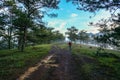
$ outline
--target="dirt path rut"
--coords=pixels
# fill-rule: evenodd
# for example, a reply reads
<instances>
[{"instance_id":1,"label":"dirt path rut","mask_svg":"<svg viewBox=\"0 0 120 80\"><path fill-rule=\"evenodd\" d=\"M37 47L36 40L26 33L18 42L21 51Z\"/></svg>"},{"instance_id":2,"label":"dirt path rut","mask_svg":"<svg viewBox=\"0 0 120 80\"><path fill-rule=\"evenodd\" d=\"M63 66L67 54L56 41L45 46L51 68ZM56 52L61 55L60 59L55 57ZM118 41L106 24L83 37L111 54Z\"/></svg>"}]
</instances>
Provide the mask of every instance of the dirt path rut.
<instances>
[{"instance_id":1,"label":"dirt path rut","mask_svg":"<svg viewBox=\"0 0 120 80\"><path fill-rule=\"evenodd\" d=\"M74 80L73 78L73 74L72 76L71 72L73 70L71 66L72 66L71 61L71 55L69 51L64 49L62 49L56 46L53 46L50 51L48 56L42 60L34 67L29 68L24 74L20 76L17 80Z\"/></svg>"}]
</instances>

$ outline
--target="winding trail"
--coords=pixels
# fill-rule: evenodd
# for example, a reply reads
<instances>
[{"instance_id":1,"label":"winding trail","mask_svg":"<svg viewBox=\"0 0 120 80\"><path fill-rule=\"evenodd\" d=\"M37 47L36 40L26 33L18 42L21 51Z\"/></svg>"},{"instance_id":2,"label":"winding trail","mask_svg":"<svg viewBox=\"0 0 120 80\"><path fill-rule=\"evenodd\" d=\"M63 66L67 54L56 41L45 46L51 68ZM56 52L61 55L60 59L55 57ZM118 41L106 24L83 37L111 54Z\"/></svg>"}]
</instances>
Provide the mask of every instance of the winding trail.
<instances>
[{"instance_id":1,"label":"winding trail","mask_svg":"<svg viewBox=\"0 0 120 80\"><path fill-rule=\"evenodd\" d=\"M51 50L50 51L48 56L42 60L37 64L35 65L37 66L31 67L24 73L24 74L20 76L17 80L75 80L75 77L71 72L74 70L72 64L71 63L72 59L71 61L71 55L70 51L69 51L65 49L61 49L60 47L56 46L52 46Z\"/></svg>"}]
</instances>

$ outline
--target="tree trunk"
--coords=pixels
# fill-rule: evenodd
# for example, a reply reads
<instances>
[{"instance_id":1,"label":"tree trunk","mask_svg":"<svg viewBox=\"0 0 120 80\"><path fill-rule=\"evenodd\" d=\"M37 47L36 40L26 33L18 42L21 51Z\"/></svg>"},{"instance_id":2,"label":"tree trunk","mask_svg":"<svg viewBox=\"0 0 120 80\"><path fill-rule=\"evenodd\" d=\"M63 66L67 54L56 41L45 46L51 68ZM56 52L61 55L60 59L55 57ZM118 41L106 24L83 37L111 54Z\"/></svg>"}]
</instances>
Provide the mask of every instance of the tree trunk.
<instances>
[{"instance_id":1,"label":"tree trunk","mask_svg":"<svg viewBox=\"0 0 120 80\"><path fill-rule=\"evenodd\" d=\"M11 49L11 45L12 33L12 28L11 26L8 30L8 49Z\"/></svg>"},{"instance_id":2,"label":"tree trunk","mask_svg":"<svg viewBox=\"0 0 120 80\"><path fill-rule=\"evenodd\" d=\"M27 44L27 33L28 25L24 26L24 28L23 32L24 30L23 34L22 39L20 50L22 52L23 52L25 47ZM27 16L30 20L30 14L31 16L30 12L31 8L30 10L30 4L29 6L30 2L29 0L28 0L27 7L28 11Z\"/></svg>"},{"instance_id":3,"label":"tree trunk","mask_svg":"<svg viewBox=\"0 0 120 80\"><path fill-rule=\"evenodd\" d=\"M20 50L21 39L21 35L19 35L18 42L18 50Z\"/></svg>"},{"instance_id":4,"label":"tree trunk","mask_svg":"<svg viewBox=\"0 0 120 80\"><path fill-rule=\"evenodd\" d=\"M24 51L24 44L25 46L24 37L24 32L26 31L22 32L24 30L22 29L18 32L20 32L18 39L18 50L22 52Z\"/></svg>"},{"instance_id":5,"label":"tree trunk","mask_svg":"<svg viewBox=\"0 0 120 80\"><path fill-rule=\"evenodd\" d=\"M23 52L26 45L26 39L27 31L27 27L24 27L24 33L23 31L22 39L20 51Z\"/></svg>"},{"instance_id":6,"label":"tree trunk","mask_svg":"<svg viewBox=\"0 0 120 80\"><path fill-rule=\"evenodd\" d=\"M11 36L9 36L8 43L8 49L11 49Z\"/></svg>"}]
</instances>

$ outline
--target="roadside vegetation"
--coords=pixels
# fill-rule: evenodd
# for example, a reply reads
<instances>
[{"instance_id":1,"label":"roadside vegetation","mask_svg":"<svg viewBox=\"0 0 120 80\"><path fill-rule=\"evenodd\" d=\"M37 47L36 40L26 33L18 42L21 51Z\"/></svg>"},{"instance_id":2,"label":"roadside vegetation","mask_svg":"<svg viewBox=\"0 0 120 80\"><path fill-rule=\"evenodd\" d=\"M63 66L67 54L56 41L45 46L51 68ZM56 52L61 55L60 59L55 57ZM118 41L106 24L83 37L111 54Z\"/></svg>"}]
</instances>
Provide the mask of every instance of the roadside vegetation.
<instances>
[{"instance_id":1,"label":"roadside vegetation","mask_svg":"<svg viewBox=\"0 0 120 80\"><path fill-rule=\"evenodd\" d=\"M97 53L97 48L89 46L81 45L73 45L72 55L73 55L76 65L78 75L82 75L85 79L86 80L120 80L120 54L119 54L120 52L119 51L109 50L106 49L106 50L100 52L99 55L95 55L97 54L96 51Z\"/></svg>"},{"instance_id":2,"label":"roadside vegetation","mask_svg":"<svg viewBox=\"0 0 120 80\"><path fill-rule=\"evenodd\" d=\"M46 44L37 46L32 47L34 46L30 47L27 47L24 52L20 52L20 51L14 49L8 50L1 50L0 53L0 80L15 80L22 74L31 66L33 66L37 63L43 58L47 55L50 49L50 46L52 45Z\"/></svg>"},{"instance_id":3,"label":"roadside vegetation","mask_svg":"<svg viewBox=\"0 0 120 80\"><path fill-rule=\"evenodd\" d=\"M51 18L55 18L59 15L52 9L58 10L63 8L59 7L59 3L64 0L2 0L0 2L0 80L14 80L27 70L30 66L34 66L37 63L44 57L47 55L50 49L51 45L47 45L49 44L53 44L58 46L57 43L60 41L59 46L66 49L68 49L68 48L67 44L60 44L66 39L67 39L72 42L80 41L78 42L81 44L85 43L87 44L89 43L100 46L100 48L82 45L77 45L73 44L72 49L72 54L76 69L76 75L84 77L83 78L83 80L120 80L120 51L109 50L107 49L103 49L101 48L106 48L110 46L117 50L120 50L120 11L119 13L120 7L120 0L65 0L67 2L71 2L76 6L77 10L87 11L93 13L100 12L98 11L105 10L111 14L110 18L105 19L103 18L96 22L96 20L92 22L89 22L89 26L93 27L94 29L93 30L97 28L99 32L97 34L93 35L93 33L89 33L85 30L77 29L79 27L86 27L84 26L79 26L69 25L72 27L67 27L67 31L63 28L66 28L66 23L68 26L67 20L63 26L62 21L61 23L62 18L59 22L59 18L57 23L60 23L60 26L55 24L57 26L51 26L53 25L54 21L50 26L49 23L50 21L46 22L42 19L46 16ZM71 13L70 13L66 15L71 15ZM34 46L36 45L40 45L41 46ZM65 30L67 32L63 33ZM77 80L82 80L81 78ZM67 19L63 19L63 21L65 20ZM81 22L79 23L83 23L85 22ZM85 23L88 22L87 20ZM60 30L63 32L58 31ZM92 18L92 16L89 17ZM66 6L68 5L63 5ZM48 12L51 11L53 12Z\"/></svg>"},{"instance_id":4,"label":"roadside vegetation","mask_svg":"<svg viewBox=\"0 0 120 80\"><path fill-rule=\"evenodd\" d=\"M120 62L120 56L119 51L107 50L102 51L101 50L100 55L96 55L97 49L98 48L94 47L83 45L73 44L72 49L72 53L73 61L75 65L75 71L77 76L82 76L83 80L118 80L120 79L119 74L120 76L120 65L119 60ZM35 65L36 64L43 58L48 55L51 45L52 44L45 44L43 45L33 46L25 48L25 51L23 52L21 52L16 49L6 50L1 50L0 53L0 80L14 80L16 79L22 74L30 67ZM59 47L63 48L68 49L68 45L66 44L62 44L58 43ZM81 77L77 77L80 78L81 80ZM58 44L53 44L56 45Z\"/></svg>"}]
</instances>

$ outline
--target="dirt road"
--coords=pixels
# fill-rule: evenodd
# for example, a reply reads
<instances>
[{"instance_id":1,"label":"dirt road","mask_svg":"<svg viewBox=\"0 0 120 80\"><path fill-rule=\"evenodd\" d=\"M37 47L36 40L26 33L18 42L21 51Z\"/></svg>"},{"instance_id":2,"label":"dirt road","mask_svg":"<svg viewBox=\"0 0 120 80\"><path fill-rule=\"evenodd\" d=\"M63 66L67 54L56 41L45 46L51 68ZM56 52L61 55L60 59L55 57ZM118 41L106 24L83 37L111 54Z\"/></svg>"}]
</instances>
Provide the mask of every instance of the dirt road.
<instances>
[{"instance_id":1,"label":"dirt road","mask_svg":"<svg viewBox=\"0 0 120 80\"><path fill-rule=\"evenodd\" d=\"M73 71L74 69L73 63L72 61L71 54L68 50L62 49L56 46L53 46L50 51L48 56L42 60L35 66L28 69L24 74L20 76L17 80L75 80L75 76Z\"/></svg>"}]
</instances>

